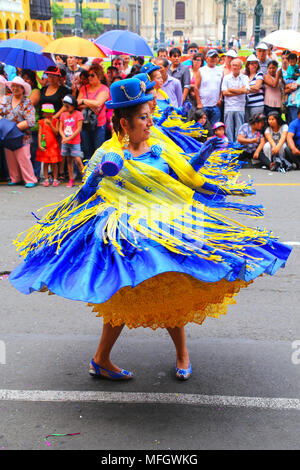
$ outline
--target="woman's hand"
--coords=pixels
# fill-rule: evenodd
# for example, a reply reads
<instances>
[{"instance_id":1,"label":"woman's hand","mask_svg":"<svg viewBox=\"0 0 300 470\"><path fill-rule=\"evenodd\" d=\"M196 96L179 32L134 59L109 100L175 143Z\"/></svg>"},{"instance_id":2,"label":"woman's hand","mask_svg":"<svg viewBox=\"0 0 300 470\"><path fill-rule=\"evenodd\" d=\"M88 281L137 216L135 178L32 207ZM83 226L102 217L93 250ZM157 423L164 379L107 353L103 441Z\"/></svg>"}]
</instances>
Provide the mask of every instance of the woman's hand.
<instances>
[{"instance_id":1,"label":"woman's hand","mask_svg":"<svg viewBox=\"0 0 300 470\"><path fill-rule=\"evenodd\" d=\"M272 146L272 153L276 155L279 153L280 149L278 146L279 145L276 145Z\"/></svg>"},{"instance_id":2,"label":"woman's hand","mask_svg":"<svg viewBox=\"0 0 300 470\"><path fill-rule=\"evenodd\" d=\"M253 159L258 159L259 157L259 152L256 150L253 155Z\"/></svg>"},{"instance_id":3,"label":"woman's hand","mask_svg":"<svg viewBox=\"0 0 300 470\"><path fill-rule=\"evenodd\" d=\"M101 163L98 163L95 168L93 172L93 175L97 177L99 176L103 176L104 174L101 168Z\"/></svg>"}]
</instances>

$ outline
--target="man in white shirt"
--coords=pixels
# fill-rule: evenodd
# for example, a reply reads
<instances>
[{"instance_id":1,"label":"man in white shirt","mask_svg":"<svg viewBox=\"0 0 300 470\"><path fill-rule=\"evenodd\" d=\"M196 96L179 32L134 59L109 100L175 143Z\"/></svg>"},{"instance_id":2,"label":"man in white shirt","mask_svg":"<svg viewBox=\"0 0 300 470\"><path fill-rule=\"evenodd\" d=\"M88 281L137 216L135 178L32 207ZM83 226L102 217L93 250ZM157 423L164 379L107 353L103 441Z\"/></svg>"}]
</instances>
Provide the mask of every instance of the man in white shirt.
<instances>
[{"instance_id":1,"label":"man in white shirt","mask_svg":"<svg viewBox=\"0 0 300 470\"><path fill-rule=\"evenodd\" d=\"M236 141L238 130L244 122L245 116L246 95L249 91L249 79L247 75L241 73L242 65L242 61L238 58L231 61L231 66L232 72L224 77L222 85L222 91L224 98L224 120L226 127L226 133L229 141Z\"/></svg>"},{"instance_id":2,"label":"man in white shirt","mask_svg":"<svg viewBox=\"0 0 300 470\"><path fill-rule=\"evenodd\" d=\"M221 84L223 76L223 71L221 67L217 67L218 54L216 50L212 49L207 52L206 61L207 65L202 67L199 69L200 79L200 85L199 89L200 99L200 104L196 107L203 109L212 126L217 122L221 121L221 111L220 107L222 102L221 99Z\"/></svg>"}]
</instances>

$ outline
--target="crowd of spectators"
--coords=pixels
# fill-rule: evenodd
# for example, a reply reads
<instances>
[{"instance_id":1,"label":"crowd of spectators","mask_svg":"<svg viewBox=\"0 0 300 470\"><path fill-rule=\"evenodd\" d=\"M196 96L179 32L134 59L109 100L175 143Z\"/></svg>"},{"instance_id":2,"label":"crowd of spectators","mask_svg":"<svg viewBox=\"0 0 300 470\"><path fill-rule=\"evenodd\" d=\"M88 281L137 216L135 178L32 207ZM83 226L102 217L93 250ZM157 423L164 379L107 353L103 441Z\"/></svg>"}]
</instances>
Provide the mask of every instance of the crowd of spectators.
<instances>
[{"instance_id":1,"label":"crowd of spectators","mask_svg":"<svg viewBox=\"0 0 300 470\"><path fill-rule=\"evenodd\" d=\"M244 151L240 158L250 166L261 167L284 172L300 168L300 73L297 55L285 50L277 56L268 45L261 43L257 46L255 53L251 54L243 61L233 48L224 53L212 48L200 52L197 44L193 43L188 46L187 55L183 60L181 49L176 47L167 50L162 48L150 62L159 67L151 73L151 80L155 81L157 98L163 100L166 94L174 107L179 108L186 102L190 103L189 118L199 123L208 133L200 138L202 142L214 134L221 135L224 141L237 142ZM17 123L18 128L24 133L23 146L16 150L0 149L0 178L12 185L24 182L27 188L35 186L40 180L44 186L57 185L64 180L72 188L76 178L81 178L83 162L89 160L95 151L103 142L112 136L112 111L105 108L105 103L110 97L110 87L113 82L152 70L145 62L143 57L131 57L127 54L114 57L109 67L102 59L95 59L91 62L86 58L55 56L56 66L51 66L42 74L27 70L15 70L14 76L7 77L4 65L0 64L0 116Z\"/></svg>"}]
</instances>

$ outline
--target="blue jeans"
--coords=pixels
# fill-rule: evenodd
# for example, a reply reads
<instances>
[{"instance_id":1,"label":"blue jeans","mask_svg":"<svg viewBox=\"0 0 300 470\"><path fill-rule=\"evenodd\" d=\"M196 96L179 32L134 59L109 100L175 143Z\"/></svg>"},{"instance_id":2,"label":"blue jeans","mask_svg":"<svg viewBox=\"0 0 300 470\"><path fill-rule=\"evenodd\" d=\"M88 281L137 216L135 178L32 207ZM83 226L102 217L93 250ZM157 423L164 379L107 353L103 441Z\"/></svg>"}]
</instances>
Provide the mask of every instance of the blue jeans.
<instances>
[{"instance_id":1,"label":"blue jeans","mask_svg":"<svg viewBox=\"0 0 300 470\"><path fill-rule=\"evenodd\" d=\"M297 112L298 107L296 106L287 106L287 123L289 124L298 117Z\"/></svg>"},{"instance_id":2,"label":"blue jeans","mask_svg":"<svg viewBox=\"0 0 300 470\"><path fill-rule=\"evenodd\" d=\"M81 133L81 146L84 156L84 160L89 160L97 149L104 143L105 139L105 135L106 125L97 127L94 131L90 131L83 129Z\"/></svg>"},{"instance_id":3,"label":"blue jeans","mask_svg":"<svg viewBox=\"0 0 300 470\"><path fill-rule=\"evenodd\" d=\"M209 121L212 127L217 121L218 123L221 119L221 111L220 107L216 106L212 106L214 107L204 107L203 109L206 114Z\"/></svg>"},{"instance_id":4,"label":"blue jeans","mask_svg":"<svg viewBox=\"0 0 300 470\"><path fill-rule=\"evenodd\" d=\"M224 116L224 122L226 127L225 131L229 141L233 142L236 141L239 129L241 126L245 121L245 113L240 111L225 111Z\"/></svg>"}]
</instances>

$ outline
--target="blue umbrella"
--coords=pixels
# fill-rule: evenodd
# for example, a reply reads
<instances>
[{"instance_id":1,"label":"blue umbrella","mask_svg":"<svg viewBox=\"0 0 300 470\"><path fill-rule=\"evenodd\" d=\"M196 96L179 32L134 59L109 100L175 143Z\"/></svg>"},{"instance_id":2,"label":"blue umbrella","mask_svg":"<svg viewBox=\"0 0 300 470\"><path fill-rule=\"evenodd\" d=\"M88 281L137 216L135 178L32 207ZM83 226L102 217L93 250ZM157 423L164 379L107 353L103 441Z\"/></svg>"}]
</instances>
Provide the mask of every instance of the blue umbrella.
<instances>
[{"instance_id":1,"label":"blue umbrella","mask_svg":"<svg viewBox=\"0 0 300 470\"><path fill-rule=\"evenodd\" d=\"M146 42L146 40L137 34L130 31L120 30L111 30L106 32L97 38L94 43L109 49L113 54L117 53L121 53L128 54L136 56L153 56L153 52Z\"/></svg>"},{"instance_id":2,"label":"blue umbrella","mask_svg":"<svg viewBox=\"0 0 300 470\"><path fill-rule=\"evenodd\" d=\"M41 52L43 47L38 44L28 40L22 39L8 39L0 43L0 61L5 63L22 69L41 70L46 70L50 66L56 65L51 58L47 55Z\"/></svg>"},{"instance_id":3,"label":"blue umbrella","mask_svg":"<svg viewBox=\"0 0 300 470\"><path fill-rule=\"evenodd\" d=\"M2 118L0 121L0 146L6 148L10 150L16 150L23 146L23 141L24 133L20 131L17 126L16 122L12 121Z\"/></svg>"}]
</instances>

